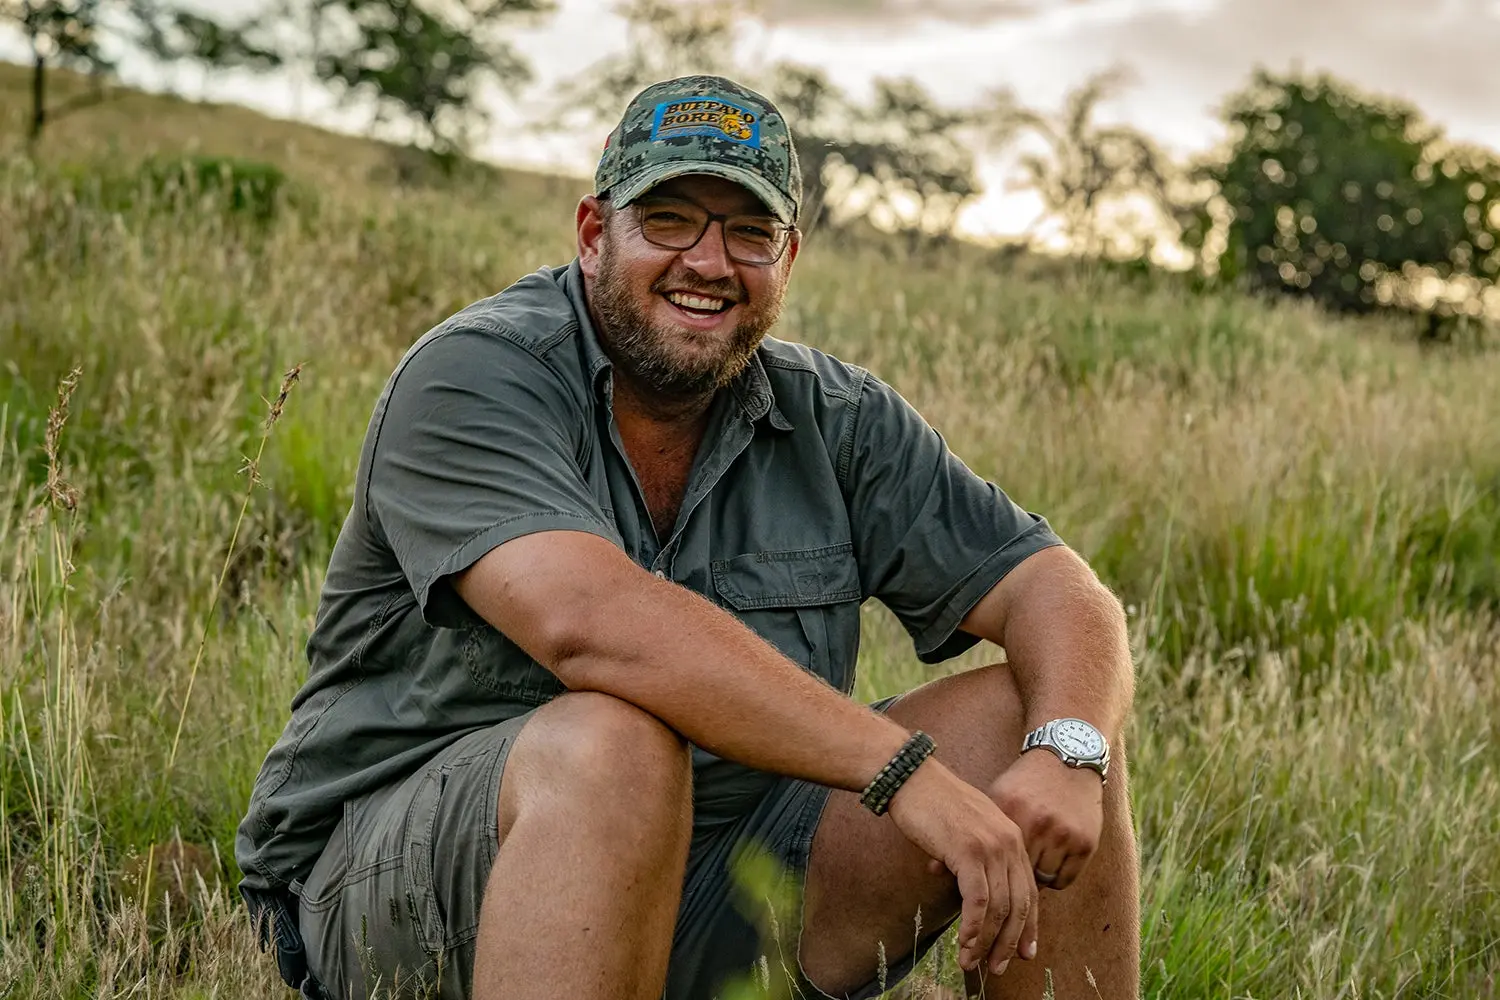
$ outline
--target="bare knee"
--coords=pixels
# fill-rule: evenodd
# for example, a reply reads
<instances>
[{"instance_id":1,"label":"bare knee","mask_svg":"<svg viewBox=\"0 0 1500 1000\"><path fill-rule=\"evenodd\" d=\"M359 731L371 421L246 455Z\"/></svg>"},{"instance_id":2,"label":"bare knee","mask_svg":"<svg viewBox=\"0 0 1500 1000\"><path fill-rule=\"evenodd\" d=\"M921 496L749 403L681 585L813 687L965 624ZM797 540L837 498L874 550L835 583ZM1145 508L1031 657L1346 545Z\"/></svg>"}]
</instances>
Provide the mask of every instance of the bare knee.
<instances>
[{"instance_id":1,"label":"bare knee","mask_svg":"<svg viewBox=\"0 0 1500 1000\"><path fill-rule=\"evenodd\" d=\"M890 708L888 714L906 728L926 730L938 743L938 757L968 782L981 788L1017 759L1024 734L1024 711L1013 671L1002 662L939 678L907 693Z\"/></svg>"},{"instance_id":2,"label":"bare knee","mask_svg":"<svg viewBox=\"0 0 1500 1000\"><path fill-rule=\"evenodd\" d=\"M622 699L595 692L572 692L560 696L539 710L517 738L501 785L499 825L503 837L524 811L543 812L606 823L621 837L633 828L651 837L690 829L692 780L690 756L684 739L658 719Z\"/></svg>"}]
</instances>

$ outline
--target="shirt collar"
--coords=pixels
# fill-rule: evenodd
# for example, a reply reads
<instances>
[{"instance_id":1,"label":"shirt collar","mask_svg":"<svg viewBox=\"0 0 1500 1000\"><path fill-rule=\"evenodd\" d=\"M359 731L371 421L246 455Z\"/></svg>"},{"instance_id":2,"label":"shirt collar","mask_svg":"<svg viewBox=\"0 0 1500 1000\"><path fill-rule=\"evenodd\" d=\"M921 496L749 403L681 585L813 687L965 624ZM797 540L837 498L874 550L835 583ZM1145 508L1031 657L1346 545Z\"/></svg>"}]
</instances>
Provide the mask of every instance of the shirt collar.
<instances>
[{"instance_id":1,"label":"shirt collar","mask_svg":"<svg viewBox=\"0 0 1500 1000\"><path fill-rule=\"evenodd\" d=\"M595 393L602 398L606 376L612 369L612 363L600 345L588 306L579 261L575 258L564 271L562 286L572 305L580 327L581 347L589 384ZM744 370L729 386L746 419L754 423L765 419L775 430L790 431L795 428L777 404L773 388L761 356L761 350L757 350Z\"/></svg>"}]
</instances>

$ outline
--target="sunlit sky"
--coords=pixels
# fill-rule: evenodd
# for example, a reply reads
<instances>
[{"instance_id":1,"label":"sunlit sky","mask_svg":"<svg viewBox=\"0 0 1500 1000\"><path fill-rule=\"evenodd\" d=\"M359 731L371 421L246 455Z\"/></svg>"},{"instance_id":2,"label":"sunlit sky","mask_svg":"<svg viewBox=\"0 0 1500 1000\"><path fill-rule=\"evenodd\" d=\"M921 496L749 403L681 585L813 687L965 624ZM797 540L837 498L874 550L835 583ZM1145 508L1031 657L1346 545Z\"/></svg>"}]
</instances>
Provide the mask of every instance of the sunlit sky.
<instances>
[{"instance_id":1,"label":"sunlit sky","mask_svg":"<svg viewBox=\"0 0 1500 1000\"><path fill-rule=\"evenodd\" d=\"M1007 87L1032 108L1055 109L1065 93L1095 72L1120 65L1131 69L1135 82L1103 107L1100 118L1134 124L1180 155L1209 148L1223 137L1214 112L1224 96L1244 83L1255 66L1330 71L1362 87L1412 101L1454 137L1500 149L1500 74L1494 70L1500 47L1500 0L883 0L761 0L766 27L746 34L738 54L745 61L794 60L822 67L836 83L862 95L876 76L912 75L948 104L971 103L992 88ZM596 60L622 48L625 34L609 0L562 0L558 14L515 38L538 74L535 85L494 107L495 125L481 152L494 161L588 175L603 134L539 137L525 128L558 81L575 76ZM281 115L299 114L334 124L340 116L315 93L285 80L209 79L187 74L188 96L245 103ZM964 227L974 233L1018 233L1038 214L1039 203L1006 180L1013 170L1001 161L986 161L981 172L988 192L965 216ZM199 6L248 11L258 0L198 0ZM0 40L0 55L16 59L25 54L14 38ZM127 64L126 76L145 72Z\"/></svg>"}]
</instances>

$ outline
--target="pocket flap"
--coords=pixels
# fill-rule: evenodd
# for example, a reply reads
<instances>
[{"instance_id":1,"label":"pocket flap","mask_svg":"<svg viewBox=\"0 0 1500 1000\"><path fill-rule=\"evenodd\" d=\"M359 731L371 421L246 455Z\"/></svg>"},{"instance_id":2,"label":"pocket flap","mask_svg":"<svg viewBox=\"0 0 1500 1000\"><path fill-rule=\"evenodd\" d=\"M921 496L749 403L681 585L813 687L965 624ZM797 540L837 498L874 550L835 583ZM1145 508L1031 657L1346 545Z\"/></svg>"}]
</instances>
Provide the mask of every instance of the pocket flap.
<instances>
[{"instance_id":1,"label":"pocket flap","mask_svg":"<svg viewBox=\"0 0 1500 1000\"><path fill-rule=\"evenodd\" d=\"M716 591L728 606L740 611L772 607L807 607L860 599L862 595L851 542L836 545L796 550L763 551L712 561L712 573Z\"/></svg>"}]
</instances>

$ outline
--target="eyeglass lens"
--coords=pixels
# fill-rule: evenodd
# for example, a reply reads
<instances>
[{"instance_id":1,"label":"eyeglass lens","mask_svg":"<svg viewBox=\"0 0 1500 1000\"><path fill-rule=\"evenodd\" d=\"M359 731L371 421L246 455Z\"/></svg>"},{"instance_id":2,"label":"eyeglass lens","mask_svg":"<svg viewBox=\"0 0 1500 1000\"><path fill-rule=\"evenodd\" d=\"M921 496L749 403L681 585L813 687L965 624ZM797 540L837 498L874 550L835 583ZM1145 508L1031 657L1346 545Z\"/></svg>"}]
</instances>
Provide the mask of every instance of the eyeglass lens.
<instances>
[{"instance_id":1,"label":"eyeglass lens","mask_svg":"<svg viewBox=\"0 0 1500 1000\"><path fill-rule=\"evenodd\" d=\"M692 202L643 202L639 207L642 234L649 242L667 249L685 250L694 246L702 237L710 222L717 220L722 222L725 248L731 259L744 263L771 263L778 259L783 252L790 229L776 220L762 215L720 215L711 213Z\"/></svg>"}]
</instances>

